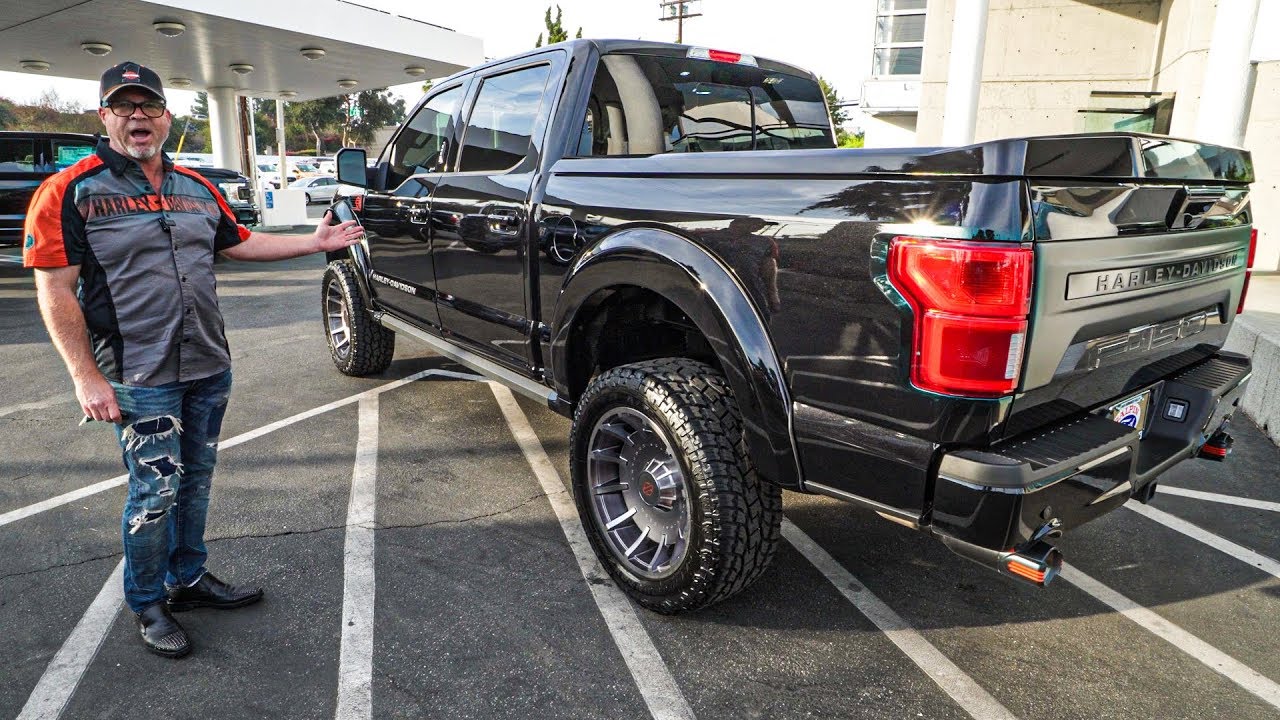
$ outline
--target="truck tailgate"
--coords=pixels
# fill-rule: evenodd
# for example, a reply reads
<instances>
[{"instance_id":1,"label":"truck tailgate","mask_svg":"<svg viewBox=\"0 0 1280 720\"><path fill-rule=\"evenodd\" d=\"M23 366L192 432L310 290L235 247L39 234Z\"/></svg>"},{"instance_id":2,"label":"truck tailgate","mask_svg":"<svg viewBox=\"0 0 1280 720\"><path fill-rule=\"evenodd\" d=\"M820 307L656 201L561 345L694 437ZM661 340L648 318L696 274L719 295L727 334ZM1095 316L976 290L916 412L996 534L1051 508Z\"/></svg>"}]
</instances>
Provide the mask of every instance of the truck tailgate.
<instances>
[{"instance_id":1,"label":"truck tailgate","mask_svg":"<svg viewBox=\"0 0 1280 720\"><path fill-rule=\"evenodd\" d=\"M1073 413L1125 399L1163 376L1204 360L1224 343L1244 286L1251 236L1248 185L1253 173L1247 152L1165 138L1118 137L1029 140L1025 164L1032 210L1035 248L1035 290L1020 391L1013 403L1005 437Z\"/></svg>"}]
</instances>

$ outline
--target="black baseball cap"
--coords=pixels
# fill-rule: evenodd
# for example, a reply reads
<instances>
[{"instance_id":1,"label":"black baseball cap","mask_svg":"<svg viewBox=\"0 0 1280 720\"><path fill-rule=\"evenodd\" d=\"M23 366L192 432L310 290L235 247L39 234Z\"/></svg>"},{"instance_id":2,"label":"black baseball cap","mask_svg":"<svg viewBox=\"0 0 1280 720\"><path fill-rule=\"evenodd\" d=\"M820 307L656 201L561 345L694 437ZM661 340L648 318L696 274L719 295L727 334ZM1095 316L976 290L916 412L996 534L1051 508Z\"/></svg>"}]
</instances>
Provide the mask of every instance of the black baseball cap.
<instances>
[{"instance_id":1,"label":"black baseball cap","mask_svg":"<svg viewBox=\"0 0 1280 720\"><path fill-rule=\"evenodd\" d=\"M105 102L119 90L129 87L135 87L149 92L162 99L165 98L161 81L157 73L150 69L135 62L127 61L110 68L102 74L100 84L100 101Z\"/></svg>"}]
</instances>

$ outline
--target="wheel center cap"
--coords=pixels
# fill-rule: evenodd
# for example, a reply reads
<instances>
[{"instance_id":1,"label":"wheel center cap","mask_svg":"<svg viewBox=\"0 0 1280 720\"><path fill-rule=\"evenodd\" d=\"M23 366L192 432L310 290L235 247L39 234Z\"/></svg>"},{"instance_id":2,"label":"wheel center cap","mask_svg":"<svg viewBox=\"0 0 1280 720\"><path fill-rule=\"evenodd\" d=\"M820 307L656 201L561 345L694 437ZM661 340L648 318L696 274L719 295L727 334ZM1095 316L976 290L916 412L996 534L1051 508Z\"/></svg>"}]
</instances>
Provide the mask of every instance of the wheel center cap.
<instances>
[{"instance_id":1,"label":"wheel center cap","mask_svg":"<svg viewBox=\"0 0 1280 720\"><path fill-rule=\"evenodd\" d=\"M672 462L653 459L648 462L639 478L639 493L644 502L652 507L663 510L672 510L678 497L678 477Z\"/></svg>"}]
</instances>

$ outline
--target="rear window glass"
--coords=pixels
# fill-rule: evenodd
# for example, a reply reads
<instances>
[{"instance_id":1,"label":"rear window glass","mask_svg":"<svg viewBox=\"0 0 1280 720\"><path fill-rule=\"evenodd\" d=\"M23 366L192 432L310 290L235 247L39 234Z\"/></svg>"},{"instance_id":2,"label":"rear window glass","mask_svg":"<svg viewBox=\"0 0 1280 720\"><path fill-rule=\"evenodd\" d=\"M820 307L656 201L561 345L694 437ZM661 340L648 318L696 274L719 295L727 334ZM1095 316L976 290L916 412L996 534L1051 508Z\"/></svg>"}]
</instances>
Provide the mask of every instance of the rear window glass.
<instances>
[{"instance_id":1,"label":"rear window glass","mask_svg":"<svg viewBox=\"0 0 1280 720\"><path fill-rule=\"evenodd\" d=\"M826 105L819 84L812 78L759 68L749 65L688 58L616 53L603 56L596 73L577 148L577 155L612 155L753 150L779 150L834 147Z\"/></svg>"}]
</instances>

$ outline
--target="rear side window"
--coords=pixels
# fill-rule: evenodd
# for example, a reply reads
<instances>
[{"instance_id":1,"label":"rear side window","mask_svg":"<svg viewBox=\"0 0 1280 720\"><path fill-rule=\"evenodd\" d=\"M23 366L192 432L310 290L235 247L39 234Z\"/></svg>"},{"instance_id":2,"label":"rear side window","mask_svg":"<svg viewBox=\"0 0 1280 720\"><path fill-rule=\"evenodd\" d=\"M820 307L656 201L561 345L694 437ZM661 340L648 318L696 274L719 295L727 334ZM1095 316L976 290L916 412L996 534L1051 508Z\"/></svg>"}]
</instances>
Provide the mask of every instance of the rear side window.
<instances>
[{"instance_id":1,"label":"rear side window","mask_svg":"<svg viewBox=\"0 0 1280 720\"><path fill-rule=\"evenodd\" d=\"M95 152L95 145L88 141L52 139L52 152L55 168L59 171L68 167Z\"/></svg>"},{"instance_id":2,"label":"rear side window","mask_svg":"<svg viewBox=\"0 0 1280 720\"><path fill-rule=\"evenodd\" d=\"M462 86L448 90L430 99L414 116L397 137L392 148L389 169L395 181L391 185L398 185L412 175L437 171L445 145L462 96Z\"/></svg>"},{"instance_id":3,"label":"rear side window","mask_svg":"<svg viewBox=\"0 0 1280 720\"><path fill-rule=\"evenodd\" d=\"M578 144L578 155L614 155L752 150L777 150L835 147L824 97L817 82L809 77L768 70L749 65L681 57L666 57L612 52L601 57Z\"/></svg>"},{"instance_id":4,"label":"rear side window","mask_svg":"<svg viewBox=\"0 0 1280 720\"><path fill-rule=\"evenodd\" d=\"M526 157L550 72L550 65L538 65L484 79L470 116L462 141L462 150L459 166L460 172L499 172L513 168Z\"/></svg>"},{"instance_id":5,"label":"rear side window","mask_svg":"<svg viewBox=\"0 0 1280 720\"><path fill-rule=\"evenodd\" d=\"M28 138L2 138L0 142L0 172L34 172L41 160L37 155L35 140Z\"/></svg>"}]
</instances>

